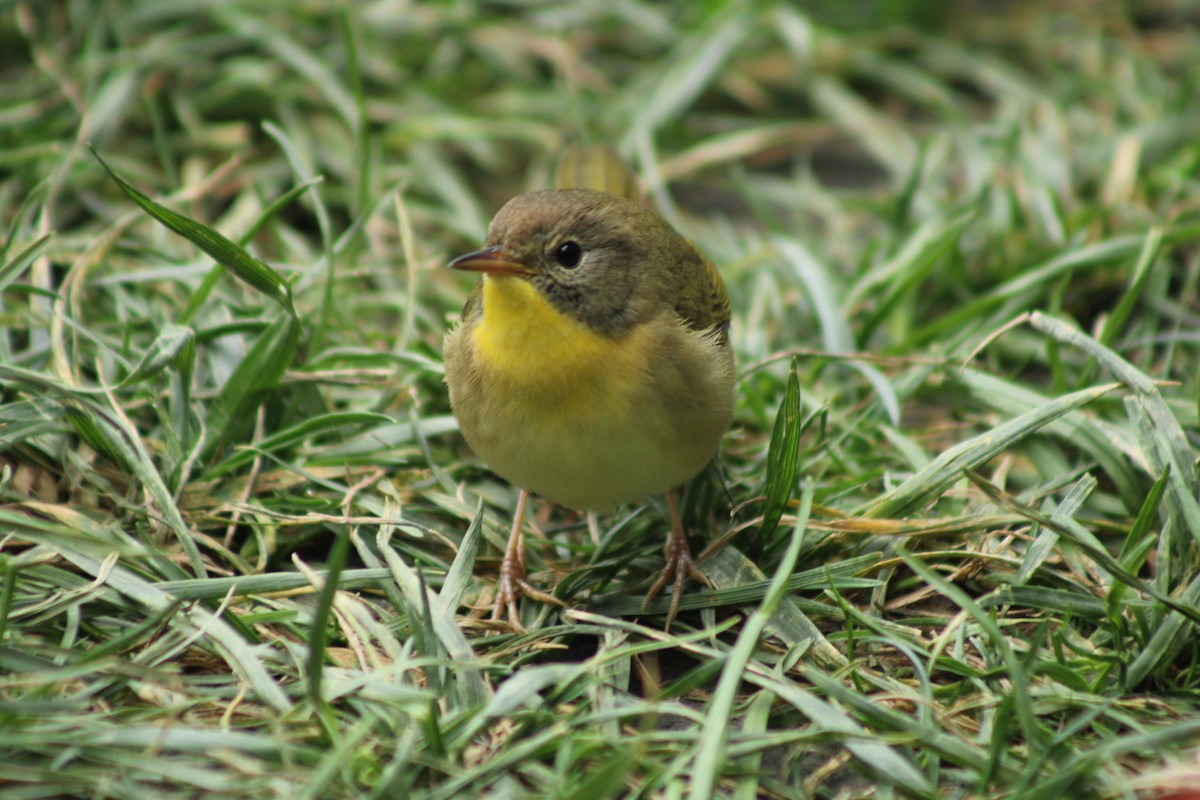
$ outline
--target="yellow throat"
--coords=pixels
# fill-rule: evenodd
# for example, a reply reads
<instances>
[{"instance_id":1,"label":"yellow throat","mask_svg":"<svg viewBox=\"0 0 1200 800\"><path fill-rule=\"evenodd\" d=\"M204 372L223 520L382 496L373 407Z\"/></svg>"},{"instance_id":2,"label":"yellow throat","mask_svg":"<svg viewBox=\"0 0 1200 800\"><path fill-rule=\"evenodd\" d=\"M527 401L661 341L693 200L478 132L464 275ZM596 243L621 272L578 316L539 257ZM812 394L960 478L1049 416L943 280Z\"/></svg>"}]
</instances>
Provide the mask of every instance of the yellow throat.
<instances>
[{"instance_id":1,"label":"yellow throat","mask_svg":"<svg viewBox=\"0 0 1200 800\"><path fill-rule=\"evenodd\" d=\"M559 311L528 282L518 277L488 275L483 280L483 313L472 334L479 366L507 384L515 402L551 406L561 412L578 411L580 406L605 406L611 411L629 404L637 376L644 374L647 359L645 330L638 328L619 338L602 335Z\"/></svg>"}]
</instances>

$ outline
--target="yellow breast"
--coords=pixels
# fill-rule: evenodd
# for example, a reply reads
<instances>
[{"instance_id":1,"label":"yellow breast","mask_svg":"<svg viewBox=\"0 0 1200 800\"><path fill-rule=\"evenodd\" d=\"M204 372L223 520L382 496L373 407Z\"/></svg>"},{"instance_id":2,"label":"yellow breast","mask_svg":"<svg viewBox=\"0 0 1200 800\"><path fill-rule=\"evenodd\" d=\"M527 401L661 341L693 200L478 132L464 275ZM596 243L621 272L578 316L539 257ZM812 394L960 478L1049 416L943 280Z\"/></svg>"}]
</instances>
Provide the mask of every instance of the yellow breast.
<instances>
[{"instance_id":1,"label":"yellow breast","mask_svg":"<svg viewBox=\"0 0 1200 800\"><path fill-rule=\"evenodd\" d=\"M707 464L729 422L732 404L732 355L728 345L687 328L667 313L618 337L605 336L556 310L526 279L490 276L483 278L482 316L449 333L446 345L446 377L456 418L469 445L496 473L516 485L575 509L601 510L658 493L689 479Z\"/></svg>"}]
</instances>

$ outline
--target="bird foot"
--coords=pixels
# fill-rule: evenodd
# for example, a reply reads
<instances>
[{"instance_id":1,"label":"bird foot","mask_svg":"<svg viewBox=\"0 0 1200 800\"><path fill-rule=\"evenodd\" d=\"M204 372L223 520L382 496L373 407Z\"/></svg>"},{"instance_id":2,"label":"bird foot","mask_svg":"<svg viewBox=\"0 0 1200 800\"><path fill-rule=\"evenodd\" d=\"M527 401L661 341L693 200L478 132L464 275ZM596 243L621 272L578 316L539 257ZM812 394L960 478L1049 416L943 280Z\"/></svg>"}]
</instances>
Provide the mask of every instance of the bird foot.
<instances>
[{"instance_id":1,"label":"bird foot","mask_svg":"<svg viewBox=\"0 0 1200 800\"><path fill-rule=\"evenodd\" d=\"M669 630L678 613L686 579L690 577L707 586L710 582L700 569L696 566L685 538L681 535L671 535L664 549L666 563L659 576L648 592L643 602L643 610L669 583L672 588L670 604L664 629Z\"/></svg>"},{"instance_id":2,"label":"bird foot","mask_svg":"<svg viewBox=\"0 0 1200 800\"><path fill-rule=\"evenodd\" d=\"M507 617L508 624L518 633L527 632L520 620L518 599L522 596L541 603L565 607L565 603L557 597L536 588L526 580L525 563L506 557L502 562L496 588L496 596L493 608L492 619L497 620Z\"/></svg>"}]
</instances>

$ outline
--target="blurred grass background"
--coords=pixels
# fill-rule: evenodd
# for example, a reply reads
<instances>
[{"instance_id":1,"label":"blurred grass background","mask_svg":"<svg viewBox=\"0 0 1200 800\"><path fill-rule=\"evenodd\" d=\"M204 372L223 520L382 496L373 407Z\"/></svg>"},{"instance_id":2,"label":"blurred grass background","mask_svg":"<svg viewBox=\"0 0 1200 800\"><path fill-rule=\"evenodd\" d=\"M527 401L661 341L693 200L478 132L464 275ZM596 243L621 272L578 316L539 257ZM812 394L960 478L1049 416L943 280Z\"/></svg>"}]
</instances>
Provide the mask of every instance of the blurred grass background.
<instances>
[{"instance_id":1,"label":"blurred grass background","mask_svg":"<svg viewBox=\"0 0 1200 800\"><path fill-rule=\"evenodd\" d=\"M1200 234L1200 14L1191 2L671 2L83 2L0 4L0 792L9 797L815 797L1146 798L1200 783L1198 710ZM739 380L736 417L716 468L690 486L685 510L715 590L689 592L679 624L662 633L663 600L639 616L641 598L660 565L666 512L653 501L604 518L598 546L573 511L538 506L531 576L574 606L567 612L525 604L530 634L516 638L484 615L515 493L475 459L458 437L441 381L440 344L470 285L443 264L481 243L491 214L514 193L547 186L557 148L574 140L612 142L637 169L654 204L721 267L734 302ZM107 172L87 145L119 176L181 216L184 237L160 225ZM220 265L195 244L215 231L249 250L221 246Z\"/></svg>"}]
</instances>

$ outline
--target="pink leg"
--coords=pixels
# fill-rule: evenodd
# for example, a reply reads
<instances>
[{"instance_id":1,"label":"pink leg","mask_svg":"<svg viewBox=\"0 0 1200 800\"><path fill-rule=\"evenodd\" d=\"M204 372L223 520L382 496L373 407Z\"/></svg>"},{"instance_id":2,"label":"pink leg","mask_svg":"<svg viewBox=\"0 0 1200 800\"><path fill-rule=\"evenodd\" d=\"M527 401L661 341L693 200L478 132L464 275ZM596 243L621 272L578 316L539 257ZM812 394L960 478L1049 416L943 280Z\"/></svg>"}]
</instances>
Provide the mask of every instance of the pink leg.
<instances>
[{"instance_id":1,"label":"pink leg","mask_svg":"<svg viewBox=\"0 0 1200 800\"><path fill-rule=\"evenodd\" d=\"M666 563L658 578L645 597L643 607L658 595L668 584L672 584L672 594L665 627L668 631L677 615L686 578L691 577L708 586L708 580L694 563L685 536L675 497L675 489L666 491L666 495L671 521L671 529L664 548Z\"/></svg>"},{"instance_id":2,"label":"pink leg","mask_svg":"<svg viewBox=\"0 0 1200 800\"><path fill-rule=\"evenodd\" d=\"M500 569L492 618L499 619L507 615L510 625L519 632L525 632L520 620L517 599L522 595L540 602L561 606L565 605L561 600L537 589L526 581L525 552L525 542L522 524L529 492L521 489L505 553Z\"/></svg>"}]
</instances>

